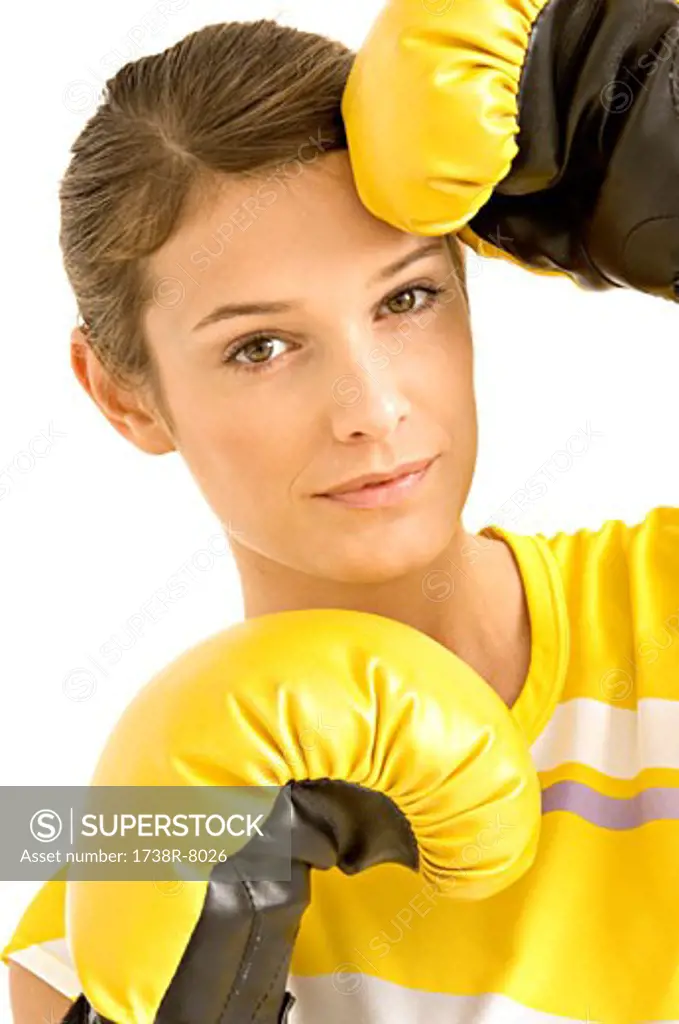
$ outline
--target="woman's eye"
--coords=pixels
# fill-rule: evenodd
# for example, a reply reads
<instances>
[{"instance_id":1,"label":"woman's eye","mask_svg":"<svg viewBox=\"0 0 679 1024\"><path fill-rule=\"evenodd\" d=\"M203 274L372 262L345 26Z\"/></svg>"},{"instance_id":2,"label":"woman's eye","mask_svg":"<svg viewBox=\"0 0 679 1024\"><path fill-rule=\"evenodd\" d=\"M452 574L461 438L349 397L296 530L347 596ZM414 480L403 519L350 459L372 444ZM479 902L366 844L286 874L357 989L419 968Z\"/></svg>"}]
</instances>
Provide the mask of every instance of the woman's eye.
<instances>
[{"instance_id":1,"label":"woman's eye","mask_svg":"<svg viewBox=\"0 0 679 1024\"><path fill-rule=\"evenodd\" d=\"M283 346L284 351L288 343L274 335L262 334L254 336L239 344L237 348L223 358L223 362L238 370L265 372L274 363L276 358L274 350L276 344ZM413 285L401 290L387 298L384 304L389 307L392 314L399 316L435 305L439 295L446 291L445 287L436 287L421 285ZM424 293L425 301L419 308L411 299L417 293Z\"/></svg>"},{"instance_id":2,"label":"woman's eye","mask_svg":"<svg viewBox=\"0 0 679 1024\"><path fill-rule=\"evenodd\" d=\"M419 292L424 293L426 297L424 304L425 308L434 304L437 297L445 289L436 287L422 286L411 286L393 295L385 301L385 305L401 304L401 308L392 309L391 311L397 315L401 315L413 312L416 308L415 304L411 302L406 303L405 309L402 304L404 296L412 296Z\"/></svg>"},{"instance_id":3,"label":"woman's eye","mask_svg":"<svg viewBox=\"0 0 679 1024\"><path fill-rule=\"evenodd\" d=\"M286 343L272 335L263 335L251 339L234 351L223 362L235 365L237 369L244 369L248 370L270 365L274 360L269 357L276 342L285 347ZM247 355L253 356L253 359L241 359L240 357Z\"/></svg>"}]
</instances>

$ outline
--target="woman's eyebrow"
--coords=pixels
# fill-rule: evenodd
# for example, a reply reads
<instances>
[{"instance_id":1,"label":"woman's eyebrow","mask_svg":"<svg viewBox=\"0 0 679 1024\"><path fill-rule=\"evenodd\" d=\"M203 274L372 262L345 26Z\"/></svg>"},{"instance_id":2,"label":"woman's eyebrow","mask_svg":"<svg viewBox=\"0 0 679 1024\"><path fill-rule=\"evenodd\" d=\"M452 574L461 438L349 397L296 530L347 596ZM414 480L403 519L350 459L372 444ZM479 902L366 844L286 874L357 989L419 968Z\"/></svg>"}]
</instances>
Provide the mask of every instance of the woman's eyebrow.
<instances>
[{"instance_id":1,"label":"woman's eyebrow","mask_svg":"<svg viewBox=\"0 0 679 1024\"><path fill-rule=\"evenodd\" d=\"M388 265L371 278L369 283L373 284L388 278L415 261L425 257L442 251L443 245L443 236L428 239L428 240L414 249L404 257Z\"/></svg>"},{"instance_id":2,"label":"woman's eyebrow","mask_svg":"<svg viewBox=\"0 0 679 1024\"><path fill-rule=\"evenodd\" d=\"M285 312L300 304L301 300L287 302L279 301L236 303L221 304L204 317L192 328L193 332L218 321L239 316ZM382 269L369 280L370 284L385 280L412 263L425 257L441 251L443 246L443 236L428 239L425 243L421 244L405 256L400 258Z\"/></svg>"}]
</instances>

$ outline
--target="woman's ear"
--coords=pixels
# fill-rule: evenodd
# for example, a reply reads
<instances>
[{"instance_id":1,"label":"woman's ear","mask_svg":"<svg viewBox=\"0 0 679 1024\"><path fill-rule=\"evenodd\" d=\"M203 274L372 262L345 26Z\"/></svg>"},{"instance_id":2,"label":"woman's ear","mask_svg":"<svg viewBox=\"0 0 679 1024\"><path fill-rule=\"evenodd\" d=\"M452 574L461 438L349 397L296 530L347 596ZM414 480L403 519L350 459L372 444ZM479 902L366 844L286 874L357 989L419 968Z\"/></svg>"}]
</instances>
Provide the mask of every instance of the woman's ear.
<instances>
[{"instance_id":1,"label":"woman's ear","mask_svg":"<svg viewBox=\"0 0 679 1024\"><path fill-rule=\"evenodd\" d=\"M82 328L78 326L72 330L70 348L72 369L80 383L107 419L118 432L142 451L152 454L164 454L177 449L171 431L165 419L141 389L126 388L116 382L102 364L92 349Z\"/></svg>"}]
</instances>

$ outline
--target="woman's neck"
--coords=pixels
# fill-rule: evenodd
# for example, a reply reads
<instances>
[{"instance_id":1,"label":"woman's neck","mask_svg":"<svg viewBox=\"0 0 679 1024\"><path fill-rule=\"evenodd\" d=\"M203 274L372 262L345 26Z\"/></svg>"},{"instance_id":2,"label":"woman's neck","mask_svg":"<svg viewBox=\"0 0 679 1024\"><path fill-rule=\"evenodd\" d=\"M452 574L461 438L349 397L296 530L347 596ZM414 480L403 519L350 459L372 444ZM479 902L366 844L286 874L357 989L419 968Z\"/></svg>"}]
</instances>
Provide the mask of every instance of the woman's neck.
<instances>
[{"instance_id":1,"label":"woman's neck","mask_svg":"<svg viewBox=\"0 0 679 1024\"><path fill-rule=\"evenodd\" d=\"M511 707L519 695L529 667L531 642L529 615L521 576L510 548L502 539L469 534L460 526L446 549L433 562L397 579L391 579L383 583L353 584L312 576L273 561L232 541L232 549L241 578L246 619L280 611L316 608L342 608L381 615L411 626L446 647L471 666Z\"/></svg>"}]
</instances>

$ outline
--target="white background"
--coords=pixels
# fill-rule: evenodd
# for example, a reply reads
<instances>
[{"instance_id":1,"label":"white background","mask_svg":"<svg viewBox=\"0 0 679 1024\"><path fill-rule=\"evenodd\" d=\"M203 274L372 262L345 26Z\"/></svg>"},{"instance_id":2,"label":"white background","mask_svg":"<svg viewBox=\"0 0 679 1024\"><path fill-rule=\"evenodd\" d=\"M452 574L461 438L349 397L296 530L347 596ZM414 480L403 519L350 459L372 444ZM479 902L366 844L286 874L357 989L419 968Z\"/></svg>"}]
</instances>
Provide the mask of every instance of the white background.
<instances>
[{"instance_id":1,"label":"white background","mask_svg":"<svg viewBox=\"0 0 679 1024\"><path fill-rule=\"evenodd\" d=\"M113 430L79 386L70 368L68 346L76 308L59 259L57 190L72 141L96 107L104 81L127 61L162 49L207 23L275 16L300 28L335 36L356 50L380 7L379 0L347 3L174 0L172 13L138 0L101 4L62 0L56 4L16 4L5 18L3 59L0 68L4 160L2 166L3 328L0 355L0 599L2 606L2 700L0 716L0 785L85 784L109 730L130 699L155 671L200 639L241 618L239 583L228 555L208 558L209 544L219 537L220 527L177 454L156 458L140 453ZM550 279L470 254L469 266L480 426L480 456L464 524L473 531L492 521L521 533L597 528L610 518L636 523L655 505L679 505L678 437L679 309L669 302L627 292L587 293L565 280ZM38 883L0 882L0 946L4 943ZM522 507L511 499L542 466L547 495ZM163 610L156 598L175 574L187 584L186 595ZM118 637L129 646L114 668L99 656L101 646ZM590 435L589 447L566 464L567 442L578 430ZM0 971L0 1020L9 1020L5 967ZM47 455L34 459L29 452L44 450L43 431L55 439ZM136 642L129 643L129 622L142 626Z\"/></svg>"}]
</instances>

